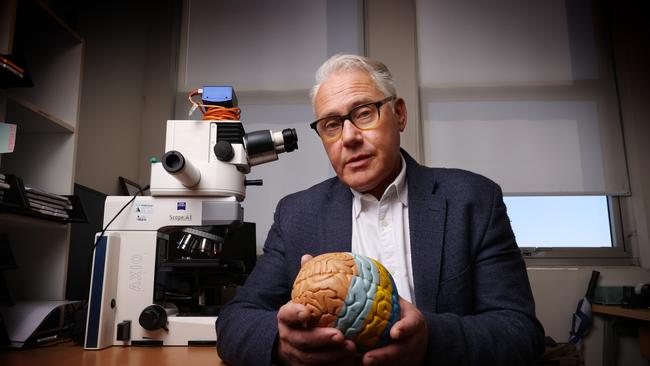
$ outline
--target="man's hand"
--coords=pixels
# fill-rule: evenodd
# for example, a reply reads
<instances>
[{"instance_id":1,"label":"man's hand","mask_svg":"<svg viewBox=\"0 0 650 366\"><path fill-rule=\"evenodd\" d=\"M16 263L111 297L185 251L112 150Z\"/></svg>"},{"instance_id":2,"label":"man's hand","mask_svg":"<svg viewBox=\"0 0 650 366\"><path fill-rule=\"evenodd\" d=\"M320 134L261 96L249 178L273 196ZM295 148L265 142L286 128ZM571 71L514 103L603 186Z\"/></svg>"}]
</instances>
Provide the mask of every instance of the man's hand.
<instances>
[{"instance_id":1,"label":"man's hand","mask_svg":"<svg viewBox=\"0 0 650 366\"><path fill-rule=\"evenodd\" d=\"M390 331L390 335L393 341L391 344L368 352L363 356L363 363L365 366L386 365L419 365L424 359L426 352L428 341L427 325L424 317L420 311L412 304L400 297L400 305L402 314L402 318L394 324Z\"/></svg>"},{"instance_id":2,"label":"man's hand","mask_svg":"<svg viewBox=\"0 0 650 366\"><path fill-rule=\"evenodd\" d=\"M321 365L344 364L353 362L356 352L356 348L353 342L345 339L344 335L336 328L324 327L316 327L308 325L308 309L303 305L289 302L280 308L277 316L279 333L277 349L278 356L293 365Z\"/></svg>"},{"instance_id":3,"label":"man's hand","mask_svg":"<svg viewBox=\"0 0 650 366\"><path fill-rule=\"evenodd\" d=\"M289 302L280 308L277 315L279 333L277 347L277 355L285 361L293 365L329 365L334 364L338 365L353 364L356 353L356 347L352 341L346 340L344 336L339 330L334 328L318 327L309 324L309 310L303 305ZM301 261L301 266L312 258L310 255L304 255Z\"/></svg>"}]
</instances>

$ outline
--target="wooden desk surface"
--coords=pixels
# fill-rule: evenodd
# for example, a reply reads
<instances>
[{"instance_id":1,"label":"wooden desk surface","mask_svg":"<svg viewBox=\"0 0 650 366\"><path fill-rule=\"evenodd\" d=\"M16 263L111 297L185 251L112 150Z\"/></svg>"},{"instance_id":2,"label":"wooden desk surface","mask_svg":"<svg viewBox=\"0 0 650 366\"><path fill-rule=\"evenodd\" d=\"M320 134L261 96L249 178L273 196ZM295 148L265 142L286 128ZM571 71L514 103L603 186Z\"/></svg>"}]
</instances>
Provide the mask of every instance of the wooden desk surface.
<instances>
[{"instance_id":1,"label":"wooden desk surface","mask_svg":"<svg viewBox=\"0 0 650 366\"><path fill-rule=\"evenodd\" d=\"M623 307L615 305L606 305L592 304L592 313L596 314L600 314L611 315L621 317L641 320L650 321L650 309L623 308Z\"/></svg>"},{"instance_id":2,"label":"wooden desk surface","mask_svg":"<svg viewBox=\"0 0 650 366\"><path fill-rule=\"evenodd\" d=\"M217 366L226 365L220 360L215 347L182 347L178 346L160 347L112 347L97 351L87 351L72 341L49 347L25 350L0 351L0 365L5 366L70 366L85 365L117 366L128 365L185 366Z\"/></svg>"}]
</instances>

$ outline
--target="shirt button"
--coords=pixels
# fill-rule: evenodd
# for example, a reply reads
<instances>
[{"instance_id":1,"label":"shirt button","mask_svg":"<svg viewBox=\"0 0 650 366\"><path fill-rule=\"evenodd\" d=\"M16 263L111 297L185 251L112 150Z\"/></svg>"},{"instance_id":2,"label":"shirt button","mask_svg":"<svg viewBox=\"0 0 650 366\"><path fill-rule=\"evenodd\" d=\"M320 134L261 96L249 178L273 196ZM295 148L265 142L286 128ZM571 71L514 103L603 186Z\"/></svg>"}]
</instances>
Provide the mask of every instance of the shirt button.
<instances>
[{"instance_id":1,"label":"shirt button","mask_svg":"<svg viewBox=\"0 0 650 366\"><path fill-rule=\"evenodd\" d=\"M384 221L386 220L382 221L382 223L381 223L383 227L387 228L389 225L388 221Z\"/></svg>"}]
</instances>

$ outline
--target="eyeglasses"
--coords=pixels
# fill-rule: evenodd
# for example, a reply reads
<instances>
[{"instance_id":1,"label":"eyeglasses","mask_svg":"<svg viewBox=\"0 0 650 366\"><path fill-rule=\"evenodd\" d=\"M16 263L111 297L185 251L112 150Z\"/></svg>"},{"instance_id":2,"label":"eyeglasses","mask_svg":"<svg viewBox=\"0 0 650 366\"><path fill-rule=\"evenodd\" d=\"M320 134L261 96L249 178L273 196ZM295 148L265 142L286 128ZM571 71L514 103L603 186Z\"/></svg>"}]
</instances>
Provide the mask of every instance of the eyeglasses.
<instances>
[{"instance_id":1,"label":"eyeglasses","mask_svg":"<svg viewBox=\"0 0 650 366\"><path fill-rule=\"evenodd\" d=\"M390 96L382 100L376 102L360 105L352 109L347 115L339 116L327 116L310 123L310 127L315 130L318 135L325 141L329 142L339 139L341 135L345 121L348 120L356 127L361 130L369 130L377 127L380 115L380 107L385 104L395 99L395 96Z\"/></svg>"}]
</instances>

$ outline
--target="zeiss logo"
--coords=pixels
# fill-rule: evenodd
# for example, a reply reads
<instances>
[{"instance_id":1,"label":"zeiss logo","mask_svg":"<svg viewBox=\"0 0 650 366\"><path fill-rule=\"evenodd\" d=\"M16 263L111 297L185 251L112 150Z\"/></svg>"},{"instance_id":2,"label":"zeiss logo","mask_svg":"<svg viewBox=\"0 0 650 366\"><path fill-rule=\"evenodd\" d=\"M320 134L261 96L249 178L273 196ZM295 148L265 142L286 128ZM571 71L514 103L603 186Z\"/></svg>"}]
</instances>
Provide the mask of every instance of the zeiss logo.
<instances>
[{"instance_id":1,"label":"zeiss logo","mask_svg":"<svg viewBox=\"0 0 650 366\"><path fill-rule=\"evenodd\" d=\"M177 202L177 210L186 210L186 202Z\"/></svg>"}]
</instances>

